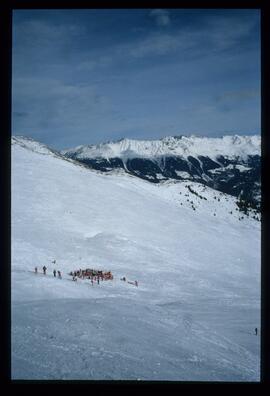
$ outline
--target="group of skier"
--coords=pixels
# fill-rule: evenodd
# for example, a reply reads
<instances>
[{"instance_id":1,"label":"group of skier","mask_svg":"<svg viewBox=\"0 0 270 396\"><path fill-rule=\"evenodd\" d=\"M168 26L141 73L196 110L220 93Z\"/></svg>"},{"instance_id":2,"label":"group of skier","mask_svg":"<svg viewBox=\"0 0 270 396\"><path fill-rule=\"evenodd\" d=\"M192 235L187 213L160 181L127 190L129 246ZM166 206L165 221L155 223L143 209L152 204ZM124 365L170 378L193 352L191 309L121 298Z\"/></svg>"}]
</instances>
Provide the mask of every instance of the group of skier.
<instances>
[{"instance_id":1,"label":"group of skier","mask_svg":"<svg viewBox=\"0 0 270 396\"><path fill-rule=\"evenodd\" d=\"M62 278L61 271L58 270L57 272L54 268L53 273L54 277L56 277L56 272L58 276L58 278L62 279L60 278ZM46 276L47 267L45 265L42 268L44 276L45 274ZM35 268L35 272L37 275L38 271L38 269L36 266Z\"/></svg>"},{"instance_id":2,"label":"group of skier","mask_svg":"<svg viewBox=\"0 0 270 396\"><path fill-rule=\"evenodd\" d=\"M77 278L88 279L91 281L92 286L93 286L95 281L98 284L100 284L100 279L101 281L106 280L112 280L113 278L111 271L105 272L104 272L100 270L88 269L84 270L80 269L78 270L72 271L68 274L72 276L72 281L77 281ZM132 284L138 287L138 282L136 279L133 283L133 281L127 281L126 276L119 279L125 281L130 284ZM61 271L54 269L53 272L53 276L56 277L56 273L59 279L62 279ZM47 268L45 265L42 267L43 273L45 276L46 274ZM36 266L35 268L35 272L37 275L38 271L38 269ZM55 260L51 262L56 265L56 260Z\"/></svg>"},{"instance_id":3,"label":"group of skier","mask_svg":"<svg viewBox=\"0 0 270 396\"><path fill-rule=\"evenodd\" d=\"M73 281L77 281L78 278L85 279L90 279L92 286L96 281L98 285L99 284L101 279L101 281L106 280L111 280L113 279L113 275L110 271L106 272L104 272L100 270L89 269L85 269L85 270L80 269L78 270L72 271L68 274L73 277L72 278ZM126 277L125 276L121 278L120 279L120 280L125 281L130 284L134 285L138 288L138 282L136 279L133 283L133 281L127 281Z\"/></svg>"},{"instance_id":4,"label":"group of skier","mask_svg":"<svg viewBox=\"0 0 270 396\"><path fill-rule=\"evenodd\" d=\"M100 281L101 280L112 280L113 278L113 276L111 272L110 271L106 272L99 270L88 269L84 270L79 269L79 270L72 271L69 273L74 281L78 278L91 280L92 285L93 283L93 281L97 281L98 285Z\"/></svg>"}]
</instances>

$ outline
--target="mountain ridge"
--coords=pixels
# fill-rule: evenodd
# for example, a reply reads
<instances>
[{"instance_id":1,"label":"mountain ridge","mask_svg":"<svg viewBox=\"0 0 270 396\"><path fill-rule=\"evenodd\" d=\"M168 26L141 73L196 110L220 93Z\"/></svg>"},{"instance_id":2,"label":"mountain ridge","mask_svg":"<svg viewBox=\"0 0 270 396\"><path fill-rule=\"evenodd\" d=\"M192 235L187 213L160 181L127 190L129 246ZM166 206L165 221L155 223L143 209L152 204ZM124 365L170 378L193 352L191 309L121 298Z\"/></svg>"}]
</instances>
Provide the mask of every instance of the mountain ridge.
<instances>
[{"instance_id":1,"label":"mountain ridge","mask_svg":"<svg viewBox=\"0 0 270 396\"><path fill-rule=\"evenodd\" d=\"M158 183L168 180L188 180L200 183L242 199L247 205L251 205L258 210L260 210L261 189L260 180L261 154L261 137L257 135L246 136L232 135L219 138L200 137L192 136L188 137L184 136L174 137L170 136L157 140L142 140L124 139L114 142L109 142L96 145L77 146L73 149L60 151L62 155L82 163L90 168L104 172L109 172L121 169L128 173L153 183Z\"/></svg>"},{"instance_id":2,"label":"mountain ridge","mask_svg":"<svg viewBox=\"0 0 270 396\"><path fill-rule=\"evenodd\" d=\"M206 155L210 157L214 158L220 155L226 155L230 157L236 156L259 155L260 151L261 139L259 135L243 136L237 135L218 137L213 138L209 137L183 136L167 136L163 138L155 140L149 140L129 139L125 138L117 141L112 141L95 145L80 145L72 149L60 150L63 155L71 155L76 152L79 153L78 158L96 158L100 157L111 158L117 157L124 158L132 158L137 156L146 157L173 155L182 157Z\"/></svg>"},{"instance_id":3,"label":"mountain ridge","mask_svg":"<svg viewBox=\"0 0 270 396\"><path fill-rule=\"evenodd\" d=\"M16 143L33 151L43 154L49 153L88 168L102 173L123 172L142 179L152 183L162 183L168 181L190 181L202 184L238 198L242 201L241 208L245 210L249 206L260 212L261 190L261 160L260 151L261 139L259 135L246 136L232 135L219 138L197 137L193 136L189 137L183 136L174 137L170 136L157 140L147 140L121 139L115 142L109 142L96 145L77 146L73 149L58 151L31 138L20 136L12 136L12 143Z\"/></svg>"}]
</instances>

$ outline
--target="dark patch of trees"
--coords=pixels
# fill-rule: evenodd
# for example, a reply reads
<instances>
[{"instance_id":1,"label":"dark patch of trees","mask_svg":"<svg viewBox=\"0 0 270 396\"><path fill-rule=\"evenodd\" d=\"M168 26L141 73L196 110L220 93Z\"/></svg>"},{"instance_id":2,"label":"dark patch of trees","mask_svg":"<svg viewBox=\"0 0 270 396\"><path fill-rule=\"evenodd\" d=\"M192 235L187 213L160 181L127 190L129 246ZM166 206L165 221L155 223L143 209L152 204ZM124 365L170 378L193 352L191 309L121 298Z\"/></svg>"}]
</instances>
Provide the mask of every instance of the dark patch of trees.
<instances>
[{"instance_id":1,"label":"dark patch of trees","mask_svg":"<svg viewBox=\"0 0 270 396\"><path fill-rule=\"evenodd\" d=\"M203 199L207 200L208 199L204 197L199 194L188 185L186 185L186 186L192 194L196 195L197 196L201 199Z\"/></svg>"}]
</instances>

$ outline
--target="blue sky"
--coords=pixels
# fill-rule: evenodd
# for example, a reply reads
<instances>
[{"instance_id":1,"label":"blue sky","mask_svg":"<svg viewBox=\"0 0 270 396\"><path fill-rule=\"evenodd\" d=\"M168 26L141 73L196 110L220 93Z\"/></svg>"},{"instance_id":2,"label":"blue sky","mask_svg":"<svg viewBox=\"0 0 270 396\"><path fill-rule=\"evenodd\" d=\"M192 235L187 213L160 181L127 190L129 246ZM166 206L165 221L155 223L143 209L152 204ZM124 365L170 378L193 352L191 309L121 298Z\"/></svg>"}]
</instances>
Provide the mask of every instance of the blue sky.
<instances>
[{"instance_id":1,"label":"blue sky","mask_svg":"<svg viewBox=\"0 0 270 396\"><path fill-rule=\"evenodd\" d=\"M31 137L59 149L67 148L82 144L92 144L123 138L153 139L171 135L190 135L219 136L227 134L249 134L260 133L260 14L258 10L158 9L90 9L86 10L16 10L13 14L12 124L12 134Z\"/></svg>"}]
</instances>

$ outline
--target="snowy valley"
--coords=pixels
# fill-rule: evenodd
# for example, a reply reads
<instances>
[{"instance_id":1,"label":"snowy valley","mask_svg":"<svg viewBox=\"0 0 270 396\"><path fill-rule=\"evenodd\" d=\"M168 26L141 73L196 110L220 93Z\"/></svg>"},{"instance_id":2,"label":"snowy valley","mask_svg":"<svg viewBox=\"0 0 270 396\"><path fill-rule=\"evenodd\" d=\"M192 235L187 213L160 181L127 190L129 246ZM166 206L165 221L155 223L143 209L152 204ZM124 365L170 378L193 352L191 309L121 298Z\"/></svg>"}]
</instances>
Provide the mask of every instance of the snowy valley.
<instances>
[{"instance_id":1,"label":"snowy valley","mask_svg":"<svg viewBox=\"0 0 270 396\"><path fill-rule=\"evenodd\" d=\"M254 335L254 328L260 328L260 224L256 213L246 216L239 212L237 197L212 188L206 183L199 183L181 168L177 169L179 177L165 177L157 183L150 183L119 166L109 172L98 169L90 169L67 151L60 153L30 139L13 136L12 141L12 379L142 380L183 381L260 381L260 336ZM73 282L69 272L80 268L96 268L113 272L114 280L91 284L88 279ZM248 160L235 163L233 169L240 174L243 169L248 172ZM255 138L249 142L254 149L253 159L258 155L259 143ZM52 272L54 268L61 271L62 279L54 278ZM138 287L119 279L125 276L129 282L138 280ZM125 158L130 158L130 148L125 147ZM48 266L47 275L41 274L43 265ZM245 144L238 144L238 149L245 153ZM116 152L106 157L119 158L120 154ZM105 155L94 154L95 161ZM230 170L230 164L224 162L224 166ZM40 273L33 273L36 265Z\"/></svg>"}]
</instances>

